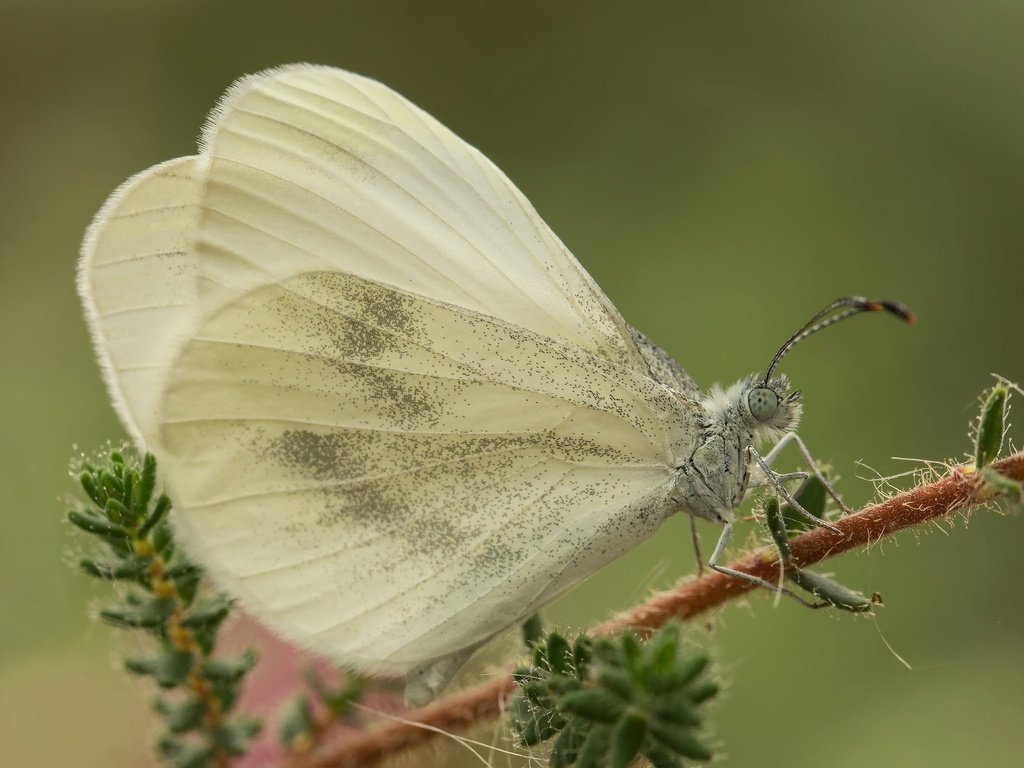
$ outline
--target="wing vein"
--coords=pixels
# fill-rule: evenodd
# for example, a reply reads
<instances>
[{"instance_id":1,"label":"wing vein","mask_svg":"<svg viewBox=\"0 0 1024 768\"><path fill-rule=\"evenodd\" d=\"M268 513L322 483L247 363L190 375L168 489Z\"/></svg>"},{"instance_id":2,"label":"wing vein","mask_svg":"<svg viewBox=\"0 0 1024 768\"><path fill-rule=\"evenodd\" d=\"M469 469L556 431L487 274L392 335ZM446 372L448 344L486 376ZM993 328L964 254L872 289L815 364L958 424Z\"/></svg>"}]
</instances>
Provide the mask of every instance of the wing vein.
<instances>
[{"instance_id":1,"label":"wing vein","mask_svg":"<svg viewBox=\"0 0 1024 768\"><path fill-rule=\"evenodd\" d=\"M468 238L466 234L449 223L444 217L422 199L416 196L408 187L386 173L382 169L348 147L338 144L323 136L270 116L237 107L235 111L274 123L286 129L302 133L344 153L360 163L399 190L452 234L477 253L504 281L512 290L558 325L563 325L561 319L552 314L550 309L524 290L503 266L488 256L480 246ZM266 146L271 146L278 152L302 159L316 161L315 156L311 158L303 155L278 141L271 141L257 133L245 131L239 127L221 127L222 131L235 134ZM457 178L476 192L476 196L497 216L498 214L479 192L469 184L461 174L456 173ZM278 177L284 182L315 195L311 190L292 181ZM362 134L371 141L373 136ZM443 165L443 160L434 156ZM550 275L544 270L545 275L550 279Z\"/></svg>"}]
</instances>

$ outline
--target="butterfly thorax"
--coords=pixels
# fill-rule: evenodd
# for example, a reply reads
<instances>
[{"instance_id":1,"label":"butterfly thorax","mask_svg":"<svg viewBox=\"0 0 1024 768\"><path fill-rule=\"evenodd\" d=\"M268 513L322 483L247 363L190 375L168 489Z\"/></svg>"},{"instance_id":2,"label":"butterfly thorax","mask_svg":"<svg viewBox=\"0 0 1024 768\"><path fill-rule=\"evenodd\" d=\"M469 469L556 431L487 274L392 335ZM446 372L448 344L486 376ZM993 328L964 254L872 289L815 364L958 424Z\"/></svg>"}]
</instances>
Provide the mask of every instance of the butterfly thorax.
<instances>
[{"instance_id":1,"label":"butterfly thorax","mask_svg":"<svg viewBox=\"0 0 1024 768\"><path fill-rule=\"evenodd\" d=\"M674 497L686 511L699 517L720 523L732 521L732 510L742 502L748 485L750 474L749 447L753 442L753 434L727 427L723 429L716 425L701 433L696 448L681 469Z\"/></svg>"},{"instance_id":2,"label":"butterfly thorax","mask_svg":"<svg viewBox=\"0 0 1024 768\"><path fill-rule=\"evenodd\" d=\"M777 439L784 432L795 427L800 415L800 408L795 396L785 399L781 396L788 390L788 382L781 378L769 383L768 387L754 379L743 379L725 390L715 386L700 402L703 420L689 456L681 464L673 498L687 513L722 524L732 521L734 509L741 504L748 490L754 459L750 449L763 441ZM757 408L757 399L766 391L775 394L778 406L769 418L759 419L751 409L752 398Z\"/></svg>"}]
</instances>

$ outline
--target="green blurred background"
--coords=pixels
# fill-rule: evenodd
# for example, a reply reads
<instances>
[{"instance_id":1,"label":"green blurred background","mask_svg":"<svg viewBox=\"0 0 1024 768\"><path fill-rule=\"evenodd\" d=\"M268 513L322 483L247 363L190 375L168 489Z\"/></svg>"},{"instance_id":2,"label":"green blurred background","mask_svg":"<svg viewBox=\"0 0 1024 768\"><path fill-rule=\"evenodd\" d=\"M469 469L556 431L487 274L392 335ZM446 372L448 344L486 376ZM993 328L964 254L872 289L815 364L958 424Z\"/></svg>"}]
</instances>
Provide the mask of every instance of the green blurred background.
<instances>
[{"instance_id":1,"label":"green blurred background","mask_svg":"<svg viewBox=\"0 0 1024 768\"><path fill-rule=\"evenodd\" d=\"M804 438L815 452L839 468L846 501L859 505L871 496L870 472L897 473L915 466L889 457L948 458L969 450L968 423L992 371L1023 381L1021 271L1024 240L1024 4L1010 2L560 3L532 2L24 2L0 0L0 425L4 443L0 484L7 494L0 541L0 762L10 765L125 767L147 764L147 693L115 670L112 635L87 617L99 593L67 567L70 543L62 519L69 455L123 436L100 384L72 279L81 233L107 194L125 177L163 159L190 153L205 113L235 77L297 59L337 65L379 78L422 105L506 170L631 322L663 344L703 386L761 370L779 343L824 302L845 292L899 298L919 313L915 329L877 317L855 321L807 342L783 367L805 394ZM982 511L963 523L936 525L827 564L846 583L886 597L876 622L754 599L719 613L712 636L695 627L693 641L711 645L728 685L715 711L715 737L728 766L1012 766L1024 756L1024 619L1021 608L1023 520ZM558 605L550 616L568 628L590 625L695 569L685 521L681 519ZM908 672L887 650L875 626L915 668ZM718 531L703 531L707 552Z\"/></svg>"}]
</instances>

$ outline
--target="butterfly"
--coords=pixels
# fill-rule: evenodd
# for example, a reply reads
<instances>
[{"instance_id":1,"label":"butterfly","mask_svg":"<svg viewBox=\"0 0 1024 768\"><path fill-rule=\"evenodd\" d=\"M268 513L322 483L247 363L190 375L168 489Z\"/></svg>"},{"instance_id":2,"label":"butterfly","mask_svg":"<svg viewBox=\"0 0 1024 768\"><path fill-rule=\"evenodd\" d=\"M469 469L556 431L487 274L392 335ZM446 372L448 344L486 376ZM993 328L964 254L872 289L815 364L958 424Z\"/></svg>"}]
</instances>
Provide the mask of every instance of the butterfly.
<instances>
[{"instance_id":1,"label":"butterfly","mask_svg":"<svg viewBox=\"0 0 1024 768\"><path fill-rule=\"evenodd\" d=\"M136 445L158 456L163 482L175 502L174 524L188 551L225 590L286 637L364 673L409 674L408 698L421 703L436 694L477 647L650 537L667 517L680 511L725 526L711 563L716 569L738 506L754 486L785 487L755 447L793 434L800 415L799 393L771 372L782 355L804 336L853 313L881 309L909 318L901 304L845 298L827 307L785 345L765 374L704 394L672 358L629 324L507 177L495 165L425 112L379 82L334 68L299 63L244 77L229 89L203 127L197 154L158 164L123 183L99 210L82 246L78 285L95 348L116 410Z\"/></svg>"}]
</instances>

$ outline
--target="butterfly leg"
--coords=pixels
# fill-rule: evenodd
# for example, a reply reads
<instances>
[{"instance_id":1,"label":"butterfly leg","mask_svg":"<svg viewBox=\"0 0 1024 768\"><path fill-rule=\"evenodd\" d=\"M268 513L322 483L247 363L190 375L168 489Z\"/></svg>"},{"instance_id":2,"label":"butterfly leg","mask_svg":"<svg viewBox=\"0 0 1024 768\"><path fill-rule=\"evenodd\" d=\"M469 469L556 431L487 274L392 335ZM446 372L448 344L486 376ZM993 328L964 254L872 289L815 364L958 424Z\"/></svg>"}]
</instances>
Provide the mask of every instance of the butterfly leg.
<instances>
[{"instance_id":1,"label":"butterfly leg","mask_svg":"<svg viewBox=\"0 0 1024 768\"><path fill-rule=\"evenodd\" d=\"M812 514L801 505L796 500L783 484L785 478L794 479L787 475L780 475L771 470L765 458L761 457L751 445L748 449L752 457L764 473L766 480L765 484L771 484L778 492L782 498L786 500L797 513L816 526L825 527L837 533L843 533L838 528L827 521ZM802 475L806 478L806 473L792 473L796 476Z\"/></svg>"},{"instance_id":2,"label":"butterfly leg","mask_svg":"<svg viewBox=\"0 0 1024 768\"><path fill-rule=\"evenodd\" d=\"M798 595L778 584L773 584L763 579L725 566L719 565L719 561L731 536L733 524L732 522L726 522L713 553L708 562L709 567L713 570L726 575L766 589L774 593L782 593L808 608L815 608L822 607L821 604L809 602Z\"/></svg>"},{"instance_id":3,"label":"butterfly leg","mask_svg":"<svg viewBox=\"0 0 1024 768\"><path fill-rule=\"evenodd\" d=\"M813 473L822 484L828 494L837 504L844 514L850 514L854 511L847 507L838 493L820 470L817 463L805 443L797 432L788 432L781 438L763 458L765 463L770 466L774 460L790 442L794 442L807 464Z\"/></svg>"},{"instance_id":4,"label":"butterfly leg","mask_svg":"<svg viewBox=\"0 0 1024 768\"><path fill-rule=\"evenodd\" d=\"M701 553L699 537L697 527L696 517L692 513L689 517L692 542L695 554L697 569L697 577L703 576L704 564L703 558Z\"/></svg>"}]
</instances>

